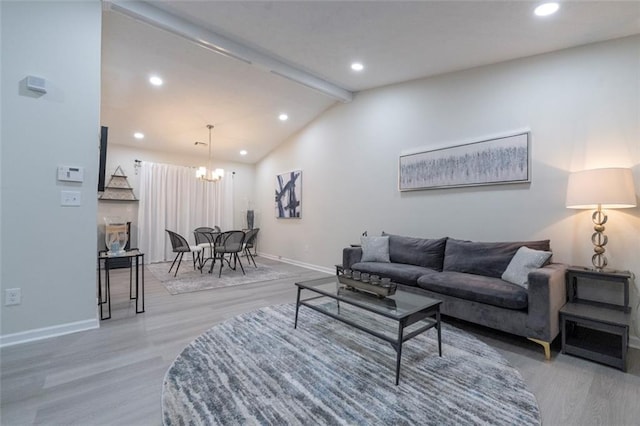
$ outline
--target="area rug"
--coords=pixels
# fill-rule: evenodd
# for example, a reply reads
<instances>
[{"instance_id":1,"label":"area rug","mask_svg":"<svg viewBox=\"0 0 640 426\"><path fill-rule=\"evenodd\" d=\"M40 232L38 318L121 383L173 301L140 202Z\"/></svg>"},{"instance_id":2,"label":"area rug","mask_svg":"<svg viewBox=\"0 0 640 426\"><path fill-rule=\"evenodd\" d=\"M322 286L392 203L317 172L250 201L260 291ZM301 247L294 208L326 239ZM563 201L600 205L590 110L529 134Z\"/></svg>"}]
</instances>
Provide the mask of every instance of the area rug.
<instances>
[{"instance_id":1,"label":"area rug","mask_svg":"<svg viewBox=\"0 0 640 426\"><path fill-rule=\"evenodd\" d=\"M183 261L176 277L174 277L175 269L168 273L171 262L156 263L147 265L148 270L162 283L169 293L173 295L217 288L234 286L244 284L262 281L267 281L290 277L292 274L271 267L260 262L256 262L257 268L252 265L244 265L245 275L243 275L239 265L235 272L225 265L222 271L222 276L218 278L219 263L217 263L212 274L208 273L210 262L206 265L203 273L199 269L194 270L191 261L185 262Z\"/></svg>"},{"instance_id":2,"label":"area rug","mask_svg":"<svg viewBox=\"0 0 640 426\"><path fill-rule=\"evenodd\" d=\"M187 346L170 367L164 378L162 399L163 423L167 425L303 424L394 425L463 425L467 424L540 425L540 415L535 397L528 391L520 374L497 352L468 333L446 324L442 326L443 357L438 356L437 331L432 329L403 344L400 384L395 386L395 352L389 344L303 306L300 310L297 329L293 328L295 305L279 305L244 314L213 327ZM372 316L366 320L376 325L379 318Z\"/></svg>"}]
</instances>

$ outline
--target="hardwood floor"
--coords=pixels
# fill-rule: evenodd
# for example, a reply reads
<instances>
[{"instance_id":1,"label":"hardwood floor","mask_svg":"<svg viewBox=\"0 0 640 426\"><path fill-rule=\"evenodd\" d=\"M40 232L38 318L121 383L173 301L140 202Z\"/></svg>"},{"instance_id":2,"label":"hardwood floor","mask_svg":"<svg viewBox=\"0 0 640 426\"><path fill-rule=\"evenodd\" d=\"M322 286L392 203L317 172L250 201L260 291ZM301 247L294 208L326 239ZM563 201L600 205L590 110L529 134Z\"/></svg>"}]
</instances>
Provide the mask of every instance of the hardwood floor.
<instances>
[{"instance_id":1,"label":"hardwood floor","mask_svg":"<svg viewBox=\"0 0 640 426\"><path fill-rule=\"evenodd\" d=\"M0 352L0 425L50 425L161 425L161 392L164 375L173 360L188 343L213 325L233 316L265 306L295 302L294 281L323 276L322 273L261 258L260 261L288 271L296 275L290 278L171 296L152 274L146 273L146 313L136 315L134 305L128 298L128 270L112 270L112 319L101 322L100 329L4 348ZM449 319L444 319L470 332L502 353L521 373L539 403L544 425L630 425L640 423L640 351L631 349L629 355L629 373L623 373L615 369L559 353L559 347L553 347L552 360L546 363L540 346L525 339Z\"/></svg>"}]
</instances>

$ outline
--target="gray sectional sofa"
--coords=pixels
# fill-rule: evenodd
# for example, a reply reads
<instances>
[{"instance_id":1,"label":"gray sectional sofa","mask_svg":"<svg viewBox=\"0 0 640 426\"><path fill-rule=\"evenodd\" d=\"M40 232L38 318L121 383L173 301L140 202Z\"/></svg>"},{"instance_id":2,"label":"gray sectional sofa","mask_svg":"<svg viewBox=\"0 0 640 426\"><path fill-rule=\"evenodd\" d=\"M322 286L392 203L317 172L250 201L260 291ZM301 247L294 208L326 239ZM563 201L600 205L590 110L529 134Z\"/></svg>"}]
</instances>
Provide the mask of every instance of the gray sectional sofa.
<instances>
[{"instance_id":1,"label":"gray sectional sofa","mask_svg":"<svg viewBox=\"0 0 640 426\"><path fill-rule=\"evenodd\" d=\"M565 275L565 265L548 262L541 267L525 272L522 283L516 284L502 279L514 256L523 245L538 252L550 251L549 240L516 242L473 242L450 238L426 239L387 234L388 238L388 260L362 261L363 249L359 246L344 248L343 253L343 268L389 277L405 289L442 300L441 312L446 315L525 337L544 346L546 359L550 359L550 344L559 333L559 310L566 302Z\"/></svg>"}]
</instances>

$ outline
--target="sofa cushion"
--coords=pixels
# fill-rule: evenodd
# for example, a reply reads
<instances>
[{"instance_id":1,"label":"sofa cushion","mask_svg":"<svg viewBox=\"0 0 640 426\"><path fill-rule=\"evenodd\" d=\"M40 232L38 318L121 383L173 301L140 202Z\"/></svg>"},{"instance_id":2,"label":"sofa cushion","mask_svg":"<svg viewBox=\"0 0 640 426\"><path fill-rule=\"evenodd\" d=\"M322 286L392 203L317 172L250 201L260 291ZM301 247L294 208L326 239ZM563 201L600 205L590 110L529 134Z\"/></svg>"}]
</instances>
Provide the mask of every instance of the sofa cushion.
<instances>
[{"instance_id":1,"label":"sofa cushion","mask_svg":"<svg viewBox=\"0 0 640 426\"><path fill-rule=\"evenodd\" d=\"M383 232L384 235L389 237L389 253L391 262L420 266L440 271L442 270L444 257L444 253L446 238L434 239L426 239L388 234Z\"/></svg>"},{"instance_id":2,"label":"sofa cushion","mask_svg":"<svg viewBox=\"0 0 640 426\"><path fill-rule=\"evenodd\" d=\"M520 247L509 263L501 278L506 281L528 288L528 274L533 270L542 267L547 261L551 257L552 253L548 251L544 251L534 250L524 246Z\"/></svg>"},{"instance_id":3,"label":"sofa cushion","mask_svg":"<svg viewBox=\"0 0 640 426\"><path fill-rule=\"evenodd\" d=\"M417 279L422 275L426 273L434 272L434 270L418 266L405 264L395 263L367 262L359 262L351 265L351 269L378 275L381 277L389 277L394 282L412 286L416 286Z\"/></svg>"},{"instance_id":4,"label":"sofa cushion","mask_svg":"<svg viewBox=\"0 0 640 426\"><path fill-rule=\"evenodd\" d=\"M514 255L520 247L525 246L535 250L550 251L549 240L517 242L478 242L466 241L448 238L446 243L443 267L443 271L461 272L497 278L501 277Z\"/></svg>"},{"instance_id":5,"label":"sofa cushion","mask_svg":"<svg viewBox=\"0 0 640 426\"><path fill-rule=\"evenodd\" d=\"M362 255L362 261L369 262L390 262L389 253L389 238L385 236L375 237L366 237L361 237Z\"/></svg>"},{"instance_id":6,"label":"sofa cushion","mask_svg":"<svg viewBox=\"0 0 640 426\"><path fill-rule=\"evenodd\" d=\"M463 299L510 309L525 309L528 304L528 292L522 287L496 278L464 273L443 271L445 272L431 272L423 274L417 281L418 287L431 291Z\"/></svg>"}]
</instances>

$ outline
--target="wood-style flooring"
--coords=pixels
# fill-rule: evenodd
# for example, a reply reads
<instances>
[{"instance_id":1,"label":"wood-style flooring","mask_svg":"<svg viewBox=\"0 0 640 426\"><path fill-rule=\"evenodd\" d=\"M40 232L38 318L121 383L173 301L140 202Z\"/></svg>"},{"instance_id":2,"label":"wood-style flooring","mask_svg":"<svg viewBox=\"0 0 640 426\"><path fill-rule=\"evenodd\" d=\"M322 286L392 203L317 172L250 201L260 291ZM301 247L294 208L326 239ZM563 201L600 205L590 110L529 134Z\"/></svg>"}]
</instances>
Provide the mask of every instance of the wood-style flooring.
<instances>
[{"instance_id":1,"label":"wood-style flooring","mask_svg":"<svg viewBox=\"0 0 640 426\"><path fill-rule=\"evenodd\" d=\"M295 302L296 292L293 282L325 275L319 272L261 258L261 262L290 271L295 277L172 296L151 273L146 273L146 312L136 315L133 302L128 299L128 269L112 270L112 319L103 321L98 329L0 349L0 425L161 425L161 392L164 375L173 360L187 344L213 325L236 315L270 305ZM545 361L541 347L525 339L445 318L495 348L519 370L538 400L544 425L640 425L640 351L631 348L629 355L629 372L625 372L560 353L556 343L553 349L551 361Z\"/></svg>"}]
</instances>

